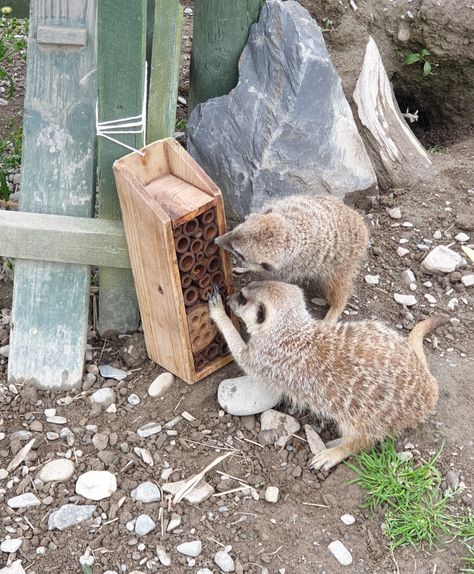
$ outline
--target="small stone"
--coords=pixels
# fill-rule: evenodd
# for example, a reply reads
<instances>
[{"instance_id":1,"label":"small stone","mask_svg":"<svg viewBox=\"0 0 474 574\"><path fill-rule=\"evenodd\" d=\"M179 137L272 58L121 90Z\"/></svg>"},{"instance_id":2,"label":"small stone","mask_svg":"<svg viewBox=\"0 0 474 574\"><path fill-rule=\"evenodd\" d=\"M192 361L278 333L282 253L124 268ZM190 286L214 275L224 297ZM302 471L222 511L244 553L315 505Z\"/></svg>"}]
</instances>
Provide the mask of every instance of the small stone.
<instances>
[{"instance_id":1,"label":"small stone","mask_svg":"<svg viewBox=\"0 0 474 574\"><path fill-rule=\"evenodd\" d=\"M163 546L158 545L156 548L156 553L158 558L160 562L163 566L170 566L171 564L171 559L170 557Z\"/></svg>"},{"instance_id":2,"label":"small stone","mask_svg":"<svg viewBox=\"0 0 474 574\"><path fill-rule=\"evenodd\" d=\"M398 303L402 305L408 306L412 306L416 304L417 303L417 299L412 295L407 295L395 293L394 296L394 300Z\"/></svg>"},{"instance_id":3,"label":"small stone","mask_svg":"<svg viewBox=\"0 0 474 574\"><path fill-rule=\"evenodd\" d=\"M112 413L113 414L117 412L117 408L115 404L116 403L112 403L106 408L106 412L108 413Z\"/></svg>"},{"instance_id":4,"label":"small stone","mask_svg":"<svg viewBox=\"0 0 474 574\"><path fill-rule=\"evenodd\" d=\"M41 503L39 499L32 493L26 493L9 499L7 503L9 507L15 509L22 508L26 508L40 505Z\"/></svg>"},{"instance_id":5,"label":"small stone","mask_svg":"<svg viewBox=\"0 0 474 574\"><path fill-rule=\"evenodd\" d=\"M51 530L56 529L61 531L69 527L74 526L86 520L91 519L93 514L97 507L94 505L87 505L65 504L49 515L48 524L48 529Z\"/></svg>"},{"instance_id":6,"label":"small stone","mask_svg":"<svg viewBox=\"0 0 474 574\"><path fill-rule=\"evenodd\" d=\"M310 449L313 455L317 455L322 451L326 450L326 446L318 434L311 425L307 424L308 425L304 425L304 428Z\"/></svg>"},{"instance_id":7,"label":"small stone","mask_svg":"<svg viewBox=\"0 0 474 574\"><path fill-rule=\"evenodd\" d=\"M280 393L262 382L250 376L243 376L238 378L226 379L221 382L218 389L218 401L220 406L228 413L235 416L241 416L257 414L262 412L277 405L281 397Z\"/></svg>"},{"instance_id":8,"label":"small stone","mask_svg":"<svg viewBox=\"0 0 474 574\"><path fill-rule=\"evenodd\" d=\"M456 222L456 226L461 229L469 231L474 231L474 214L469 210L457 215Z\"/></svg>"},{"instance_id":9,"label":"small stone","mask_svg":"<svg viewBox=\"0 0 474 574\"><path fill-rule=\"evenodd\" d=\"M407 249L403 247L398 247L396 251L398 256L403 257L410 253L411 252Z\"/></svg>"},{"instance_id":10,"label":"small stone","mask_svg":"<svg viewBox=\"0 0 474 574\"><path fill-rule=\"evenodd\" d=\"M92 443L97 450L101 451L106 449L108 445L109 439L108 435L104 433L96 433L92 438Z\"/></svg>"},{"instance_id":11,"label":"small stone","mask_svg":"<svg viewBox=\"0 0 474 574\"><path fill-rule=\"evenodd\" d=\"M69 480L75 472L75 465L71 460L65 459L59 459L47 462L39 471L36 476L40 480L44 483L55 481L63 482Z\"/></svg>"},{"instance_id":12,"label":"small stone","mask_svg":"<svg viewBox=\"0 0 474 574\"><path fill-rule=\"evenodd\" d=\"M393 207L395 208L387 209L387 212L390 218L395 219L401 219L402 216L400 207Z\"/></svg>"},{"instance_id":13,"label":"small stone","mask_svg":"<svg viewBox=\"0 0 474 574\"><path fill-rule=\"evenodd\" d=\"M123 380L129 375L126 371L117 368L110 365L99 365L99 371L102 377L106 379L113 379L119 381Z\"/></svg>"},{"instance_id":14,"label":"small stone","mask_svg":"<svg viewBox=\"0 0 474 574\"><path fill-rule=\"evenodd\" d=\"M146 514L142 514L137 517L135 524L135 533L140 536L144 536L153 530L156 526L155 522Z\"/></svg>"},{"instance_id":15,"label":"small stone","mask_svg":"<svg viewBox=\"0 0 474 574\"><path fill-rule=\"evenodd\" d=\"M188 16L193 15L193 9L189 7L188 7L184 9L183 13Z\"/></svg>"},{"instance_id":16,"label":"small stone","mask_svg":"<svg viewBox=\"0 0 474 574\"><path fill-rule=\"evenodd\" d=\"M397 452L397 457L401 462L405 462L413 459L413 453L410 451L400 451L402 452Z\"/></svg>"},{"instance_id":17,"label":"small stone","mask_svg":"<svg viewBox=\"0 0 474 574\"><path fill-rule=\"evenodd\" d=\"M442 232L440 230L436 230L433 235L434 239L441 239L442 237Z\"/></svg>"},{"instance_id":18,"label":"small stone","mask_svg":"<svg viewBox=\"0 0 474 574\"><path fill-rule=\"evenodd\" d=\"M133 393L131 394L130 394L127 400L129 404L133 406L138 406L136 405L140 404L140 398L137 394Z\"/></svg>"},{"instance_id":19,"label":"small stone","mask_svg":"<svg viewBox=\"0 0 474 574\"><path fill-rule=\"evenodd\" d=\"M166 530L167 532L171 532L179 527L181 524L182 519L180 515L176 513L172 513L171 517Z\"/></svg>"},{"instance_id":20,"label":"small stone","mask_svg":"<svg viewBox=\"0 0 474 574\"><path fill-rule=\"evenodd\" d=\"M446 475L446 481L449 488L454 491L457 490L460 484L460 480L458 475L455 471L451 470L449 470Z\"/></svg>"},{"instance_id":21,"label":"small stone","mask_svg":"<svg viewBox=\"0 0 474 574\"><path fill-rule=\"evenodd\" d=\"M153 398L158 398L162 396L170 389L174 382L175 378L173 374L167 372L159 375L150 385L148 389L148 395Z\"/></svg>"},{"instance_id":22,"label":"small stone","mask_svg":"<svg viewBox=\"0 0 474 574\"><path fill-rule=\"evenodd\" d=\"M256 422L255 415L246 415L241 417L241 420L242 424L246 430L252 431L256 428L255 427Z\"/></svg>"},{"instance_id":23,"label":"small stone","mask_svg":"<svg viewBox=\"0 0 474 574\"><path fill-rule=\"evenodd\" d=\"M438 301L436 299L433 295L429 294L424 294L424 297L429 303L434 304Z\"/></svg>"},{"instance_id":24,"label":"small stone","mask_svg":"<svg viewBox=\"0 0 474 574\"><path fill-rule=\"evenodd\" d=\"M210 569L206 568L201 568L203 569L199 569L196 574L213 574L213 573ZM263 573L262 572L262 570L260 570L259 574Z\"/></svg>"},{"instance_id":25,"label":"small stone","mask_svg":"<svg viewBox=\"0 0 474 574\"><path fill-rule=\"evenodd\" d=\"M17 539L5 539L0 545L0 551L7 553L13 553L17 551L20 547L24 541L20 538Z\"/></svg>"},{"instance_id":26,"label":"small stone","mask_svg":"<svg viewBox=\"0 0 474 574\"><path fill-rule=\"evenodd\" d=\"M412 270L411 269L408 269L404 270L401 276L404 283L408 286L413 283L416 283L416 278Z\"/></svg>"},{"instance_id":27,"label":"small stone","mask_svg":"<svg viewBox=\"0 0 474 574\"><path fill-rule=\"evenodd\" d=\"M415 226L410 222L403 222L402 225L402 227L408 228L412 228Z\"/></svg>"},{"instance_id":28,"label":"small stone","mask_svg":"<svg viewBox=\"0 0 474 574\"><path fill-rule=\"evenodd\" d=\"M458 306L459 302L460 301L456 298L452 298L447 304L447 306L452 312Z\"/></svg>"},{"instance_id":29,"label":"small stone","mask_svg":"<svg viewBox=\"0 0 474 574\"><path fill-rule=\"evenodd\" d=\"M9 356L10 345L3 345L5 346L0 346L0 355L4 357L4 358L8 358Z\"/></svg>"},{"instance_id":30,"label":"small stone","mask_svg":"<svg viewBox=\"0 0 474 574\"><path fill-rule=\"evenodd\" d=\"M331 553L341 565L347 566L353 563L352 556L348 549L344 545L341 541L337 540L332 542L328 545L328 549Z\"/></svg>"},{"instance_id":31,"label":"small stone","mask_svg":"<svg viewBox=\"0 0 474 574\"><path fill-rule=\"evenodd\" d=\"M365 278L366 283L370 285L376 285L379 283L380 277L379 275L365 275L364 280Z\"/></svg>"},{"instance_id":32,"label":"small stone","mask_svg":"<svg viewBox=\"0 0 474 574\"><path fill-rule=\"evenodd\" d=\"M65 424L67 423L67 419L65 417L59 416L53 416L47 418L47 422L53 424L59 424L57 425Z\"/></svg>"},{"instance_id":33,"label":"small stone","mask_svg":"<svg viewBox=\"0 0 474 574\"><path fill-rule=\"evenodd\" d=\"M311 301L314 305L322 307L324 307L327 305L327 301L323 298L317 297L312 299L311 300Z\"/></svg>"},{"instance_id":34,"label":"small stone","mask_svg":"<svg viewBox=\"0 0 474 574\"><path fill-rule=\"evenodd\" d=\"M450 273L456 270L456 269L462 262L462 258L459 254L445 246L437 246L427 255L421 263L421 268L424 272L432 274L439 274Z\"/></svg>"},{"instance_id":35,"label":"small stone","mask_svg":"<svg viewBox=\"0 0 474 574\"><path fill-rule=\"evenodd\" d=\"M1 468L0 471L0 480L2 480L8 477L8 471L5 469Z\"/></svg>"},{"instance_id":36,"label":"small stone","mask_svg":"<svg viewBox=\"0 0 474 574\"><path fill-rule=\"evenodd\" d=\"M183 543L177 546L177 551L182 554L190 557L195 558L201 554L202 548L202 544L200 540L193 540L195 541L187 542Z\"/></svg>"},{"instance_id":37,"label":"small stone","mask_svg":"<svg viewBox=\"0 0 474 574\"><path fill-rule=\"evenodd\" d=\"M273 486L269 486L265 491L265 500L268 502L272 503L276 503L278 502L279 494L279 490L278 488Z\"/></svg>"},{"instance_id":38,"label":"small stone","mask_svg":"<svg viewBox=\"0 0 474 574\"><path fill-rule=\"evenodd\" d=\"M106 408L116 401L116 397L115 392L112 388L103 388L96 391L89 397L93 406L97 406L101 407Z\"/></svg>"},{"instance_id":39,"label":"small stone","mask_svg":"<svg viewBox=\"0 0 474 574\"><path fill-rule=\"evenodd\" d=\"M87 372L83 378L82 389L83 391L87 391L92 388L98 378L93 373Z\"/></svg>"},{"instance_id":40,"label":"small stone","mask_svg":"<svg viewBox=\"0 0 474 574\"><path fill-rule=\"evenodd\" d=\"M214 557L214 561L219 568L220 568L222 572L227 573L231 573L235 571L235 566L234 561L230 555L225 551L221 550L216 553Z\"/></svg>"},{"instance_id":41,"label":"small stone","mask_svg":"<svg viewBox=\"0 0 474 574\"><path fill-rule=\"evenodd\" d=\"M276 446L283 447L287 442L291 435L299 431L300 425L296 419L284 413L271 409L261 413L261 430L274 429L277 431L279 437L276 443Z\"/></svg>"},{"instance_id":42,"label":"small stone","mask_svg":"<svg viewBox=\"0 0 474 574\"><path fill-rule=\"evenodd\" d=\"M20 559L11 563L10 565L0 569L0 574L25 574L25 570L22 566L22 560ZM0 105L1 103L1 98L0 100Z\"/></svg>"},{"instance_id":43,"label":"small stone","mask_svg":"<svg viewBox=\"0 0 474 574\"><path fill-rule=\"evenodd\" d=\"M459 232L455 237L455 240L461 243L464 243L470 240L470 236L463 232Z\"/></svg>"},{"instance_id":44,"label":"small stone","mask_svg":"<svg viewBox=\"0 0 474 574\"><path fill-rule=\"evenodd\" d=\"M55 408L49 408L44 410L44 414L46 418L52 417L56 415L56 411L57 412Z\"/></svg>"},{"instance_id":45,"label":"small stone","mask_svg":"<svg viewBox=\"0 0 474 574\"><path fill-rule=\"evenodd\" d=\"M404 238L400 238L399 240L399 244L402 245L403 245L409 242L409 239Z\"/></svg>"},{"instance_id":46,"label":"small stone","mask_svg":"<svg viewBox=\"0 0 474 574\"><path fill-rule=\"evenodd\" d=\"M183 499L191 504L198 504L209 498L214 492L214 488L209 484L202 479L190 493L186 495ZM170 483L166 483L162 485L162 489L164 492L174 494L185 484L186 480L181 480L181 481Z\"/></svg>"},{"instance_id":47,"label":"small stone","mask_svg":"<svg viewBox=\"0 0 474 574\"><path fill-rule=\"evenodd\" d=\"M340 517L340 518L343 523L347 525L351 525L355 523L356 520L354 516L350 514L345 514Z\"/></svg>"},{"instance_id":48,"label":"small stone","mask_svg":"<svg viewBox=\"0 0 474 574\"><path fill-rule=\"evenodd\" d=\"M462 276L461 280L462 284L466 287L470 287L474 285L474 274L468 274L470 275L466 275Z\"/></svg>"},{"instance_id":49,"label":"small stone","mask_svg":"<svg viewBox=\"0 0 474 574\"><path fill-rule=\"evenodd\" d=\"M34 432L42 432L43 430L43 426L41 422L37 420L34 420L30 425L30 430Z\"/></svg>"},{"instance_id":50,"label":"small stone","mask_svg":"<svg viewBox=\"0 0 474 574\"><path fill-rule=\"evenodd\" d=\"M131 497L135 500L144 503L148 503L157 502L161 500L161 495L160 490L157 485L150 481L146 481L138 485L131 493Z\"/></svg>"},{"instance_id":51,"label":"small stone","mask_svg":"<svg viewBox=\"0 0 474 574\"><path fill-rule=\"evenodd\" d=\"M150 436L152 436L161 432L162 428L158 423L154 422L150 422L143 425L139 428L137 430L137 434L142 438L146 438Z\"/></svg>"},{"instance_id":52,"label":"small stone","mask_svg":"<svg viewBox=\"0 0 474 574\"><path fill-rule=\"evenodd\" d=\"M46 435L47 440L52 441L56 440L60 438L60 435L57 433L52 431L48 431L47 430Z\"/></svg>"},{"instance_id":53,"label":"small stone","mask_svg":"<svg viewBox=\"0 0 474 574\"><path fill-rule=\"evenodd\" d=\"M76 493L87 499L94 500L101 500L110 497L117 489L116 476L108 471L88 471L79 477L76 483Z\"/></svg>"}]
</instances>

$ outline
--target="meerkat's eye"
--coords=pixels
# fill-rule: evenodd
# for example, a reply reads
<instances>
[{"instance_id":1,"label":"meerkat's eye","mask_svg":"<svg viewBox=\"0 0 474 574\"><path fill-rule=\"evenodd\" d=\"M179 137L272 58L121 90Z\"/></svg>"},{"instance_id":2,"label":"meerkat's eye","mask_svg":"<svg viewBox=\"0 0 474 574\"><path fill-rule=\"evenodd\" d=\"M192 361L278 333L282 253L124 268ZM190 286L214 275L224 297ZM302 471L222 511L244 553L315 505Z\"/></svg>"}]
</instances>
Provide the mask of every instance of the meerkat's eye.
<instances>
[{"instance_id":1,"label":"meerkat's eye","mask_svg":"<svg viewBox=\"0 0 474 574\"><path fill-rule=\"evenodd\" d=\"M260 304L258 308L256 320L256 322L260 324L264 322L265 320L265 308L263 304Z\"/></svg>"},{"instance_id":2,"label":"meerkat's eye","mask_svg":"<svg viewBox=\"0 0 474 574\"><path fill-rule=\"evenodd\" d=\"M264 262L259 265L266 271L272 271L273 269L273 267L269 264Z\"/></svg>"},{"instance_id":3,"label":"meerkat's eye","mask_svg":"<svg viewBox=\"0 0 474 574\"><path fill-rule=\"evenodd\" d=\"M245 297L242 293L241 291L240 291L237 298L237 301L239 305L245 305L247 301Z\"/></svg>"}]
</instances>

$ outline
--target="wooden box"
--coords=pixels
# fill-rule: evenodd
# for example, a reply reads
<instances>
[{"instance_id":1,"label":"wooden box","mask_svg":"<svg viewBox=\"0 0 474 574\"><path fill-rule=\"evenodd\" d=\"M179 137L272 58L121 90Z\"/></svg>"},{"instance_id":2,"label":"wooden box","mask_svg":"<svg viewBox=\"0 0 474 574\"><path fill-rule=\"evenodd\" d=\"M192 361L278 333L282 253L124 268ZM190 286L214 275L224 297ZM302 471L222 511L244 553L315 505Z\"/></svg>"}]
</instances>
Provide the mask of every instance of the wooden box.
<instances>
[{"instance_id":1,"label":"wooden box","mask_svg":"<svg viewBox=\"0 0 474 574\"><path fill-rule=\"evenodd\" d=\"M189 154L173 139L164 139L143 147L144 157L134 152L114 162L114 172L122 213L148 354L150 358L188 383L193 383L207 376L232 360L224 340L209 317L207 297L213 283L218 285L224 297L233 291L231 268L228 254L215 245L214 238L227 230L221 192Z\"/></svg>"}]
</instances>

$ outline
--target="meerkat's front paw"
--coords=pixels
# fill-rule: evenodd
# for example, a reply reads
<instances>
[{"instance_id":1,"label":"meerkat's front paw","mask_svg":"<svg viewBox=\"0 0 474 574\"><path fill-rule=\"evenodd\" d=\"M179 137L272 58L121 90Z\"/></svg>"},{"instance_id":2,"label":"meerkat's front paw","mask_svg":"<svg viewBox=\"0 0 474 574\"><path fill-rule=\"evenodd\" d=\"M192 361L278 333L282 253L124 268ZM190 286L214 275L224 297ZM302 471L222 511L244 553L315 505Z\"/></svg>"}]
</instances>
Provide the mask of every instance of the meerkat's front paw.
<instances>
[{"instance_id":1,"label":"meerkat's front paw","mask_svg":"<svg viewBox=\"0 0 474 574\"><path fill-rule=\"evenodd\" d=\"M223 302L218 287L214 286L213 290L208 298L209 311L211 319L216 323L217 323L222 314L226 314Z\"/></svg>"},{"instance_id":2,"label":"meerkat's front paw","mask_svg":"<svg viewBox=\"0 0 474 574\"><path fill-rule=\"evenodd\" d=\"M309 464L309 468L315 471L324 470L328 470L332 468L338 464L347 457L349 453L346 452L344 448L338 447L335 447L324 450L317 455L313 457Z\"/></svg>"}]
</instances>

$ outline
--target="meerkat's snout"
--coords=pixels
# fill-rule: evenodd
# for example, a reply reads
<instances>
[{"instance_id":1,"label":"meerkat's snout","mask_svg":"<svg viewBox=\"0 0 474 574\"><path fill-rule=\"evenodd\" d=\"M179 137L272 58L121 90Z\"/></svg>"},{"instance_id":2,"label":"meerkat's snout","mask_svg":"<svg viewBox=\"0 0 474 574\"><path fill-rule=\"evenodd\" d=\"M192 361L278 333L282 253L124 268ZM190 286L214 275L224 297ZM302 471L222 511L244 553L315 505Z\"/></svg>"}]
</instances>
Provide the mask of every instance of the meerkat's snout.
<instances>
[{"instance_id":1,"label":"meerkat's snout","mask_svg":"<svg viewBox=\"0 0 474 574\"><path fill-rule=\"evenodd\" d=\"M230 246L230 236L232 232L227 233L217 237L214 239L214 243L218 246L224 249L229 250Z\"/></svg>"}]
</instances>

